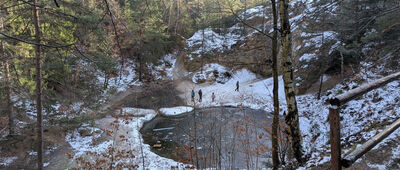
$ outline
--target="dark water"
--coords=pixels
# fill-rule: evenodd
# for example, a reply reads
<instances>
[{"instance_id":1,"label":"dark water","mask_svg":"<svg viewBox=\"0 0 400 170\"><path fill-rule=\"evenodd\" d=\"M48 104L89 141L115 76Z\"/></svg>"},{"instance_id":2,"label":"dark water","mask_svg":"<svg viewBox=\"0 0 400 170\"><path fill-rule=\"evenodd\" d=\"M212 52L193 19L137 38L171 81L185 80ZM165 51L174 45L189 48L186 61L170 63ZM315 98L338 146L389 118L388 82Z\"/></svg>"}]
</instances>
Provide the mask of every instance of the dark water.
<instances>
[{"instance_id":1,"label":"dark water","mask_svg":"<svg viewBox=\"0 0 400 170\"><path fill-rule=\"evenodd\" d=\"M182 162L189 163L194 165L198 164L200 168L209 167L213 167L225 169L234 169L238 168L255 169L265 167L269 154L271 143L269 134L272 121L272 114L268 113L263 110L254 110L246 108L215 107L213 108L198 109L193 112L186 113L178 116L173 116L169 117L159 116L150 121L145 123L141 131L145 143L153 146L152 151L164 157L170 158Z\"/></svg>"}]
</instances>

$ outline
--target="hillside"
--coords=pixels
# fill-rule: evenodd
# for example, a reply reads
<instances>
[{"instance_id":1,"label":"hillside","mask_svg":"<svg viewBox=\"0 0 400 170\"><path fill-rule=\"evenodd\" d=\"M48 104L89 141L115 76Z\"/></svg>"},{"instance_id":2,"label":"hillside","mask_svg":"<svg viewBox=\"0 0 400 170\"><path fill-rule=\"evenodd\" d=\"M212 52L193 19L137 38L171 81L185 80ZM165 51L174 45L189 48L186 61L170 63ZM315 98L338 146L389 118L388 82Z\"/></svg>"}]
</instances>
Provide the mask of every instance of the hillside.
<instances>
[{"instance_id":1,"label":"hillside","mask_svg":"<svg viewBox=\"0 0 400 170\"><path fill-rule=\"evenodd\" d=\"M2 96L0 119L0 169L26 169L38 167L38 139L42 139L43 169L123 169L273 169L271 134L274 110L274 91L272 41L273 25L271 4L257 1L241 2L187 1L161 2L150 0L148 4L141 2L107 0L96 6L94 1L57 1L62 8L47 4L47 0L18 3L8 2L0 3L0 11L2 24L0 32L3 69L1 70ZM279 111L279 157L281 169L330 169L331 152L330 148L329 99L388 75L400 71L400 22L394 18L400 13L400 4L393 0L378 2L365 0L357 1L322 1L297 0L289 1L288 12L292 39L291 44L292 77L304 162L299 163L290 144L292 139L287 129L290 125L286 121L290 115L286 81L284 76L285 56L281 35L284 31L279 19L278 87ZM342 155L348 154L400 118L400 80L396 80L352 100L340 107L340 122ZM400 131L396 130L347 169L400 169ZM31 24L25 7L43 9L41 22L42 38L38 43L30 43L35 31L34 25L21 32L24 24ZM42 102L43 127L38 131L38 93L36 86L39 80L43 83ZM41 76L37 79L35 61L42 63ZM38 49L42 48L43 59L34 61ZM61 44L73 44L66 47L51 48ZM54 14L64 16L59 20L54 20ZM14 126L14 132L9 131L10 126ZM43 137L36 137L40 130Z\"/></svg>"}]
</instances>

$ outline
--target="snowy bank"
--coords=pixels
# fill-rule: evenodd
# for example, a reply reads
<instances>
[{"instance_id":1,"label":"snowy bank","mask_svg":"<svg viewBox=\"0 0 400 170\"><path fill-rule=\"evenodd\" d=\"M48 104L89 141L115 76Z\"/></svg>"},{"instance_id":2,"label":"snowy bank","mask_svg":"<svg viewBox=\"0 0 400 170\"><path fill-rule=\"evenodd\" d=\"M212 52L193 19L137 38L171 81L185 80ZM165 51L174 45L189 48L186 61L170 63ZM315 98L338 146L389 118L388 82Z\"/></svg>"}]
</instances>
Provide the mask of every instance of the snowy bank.
<instances>
[{"instance_id":1,"label":"snowy bank","mask_svg":"<svg viewBox=\"0 0 400 170\"><path fill-rule=\"evenodd\" d=\"M176 106L178 107L166 108L161 108L160 111L163 115L169 116L173 116L182 114L183 113L190 112L194 109L192 107L182 106Z\"/></svg>"},{"instance_id":2,"label":"snowy bank","mask_svg":"<svg viewBox=\"0 0 400 170\"><path fill-rule=\"evenodd\" d=\"M109 153L109 149L113 148L116 152L133 153L135 158L127 157L120 158L113 163L114 167L131 165L135 165L139 169L169 169L173 166L177 166L181 168L188 166L170 159L159 156L151 151L151 146L144 144L140 131L140 129L146 121L153 119L158 114L153 110L149 109L127 108L122 108L123 112L126 113L136 115L142 115L142 117L134 117L119 119L111 117L107 117L96 121L96 125L107 131L111 131L112 137L114 140L109 138L103 143L96 145L93 142L96 136L90 136L82 137L77 131L67 134L66 139L73 149L75 154L74 158L75 158L89 152L98 154L100 159L103 153Z\"/></svg>"}]
</instances>

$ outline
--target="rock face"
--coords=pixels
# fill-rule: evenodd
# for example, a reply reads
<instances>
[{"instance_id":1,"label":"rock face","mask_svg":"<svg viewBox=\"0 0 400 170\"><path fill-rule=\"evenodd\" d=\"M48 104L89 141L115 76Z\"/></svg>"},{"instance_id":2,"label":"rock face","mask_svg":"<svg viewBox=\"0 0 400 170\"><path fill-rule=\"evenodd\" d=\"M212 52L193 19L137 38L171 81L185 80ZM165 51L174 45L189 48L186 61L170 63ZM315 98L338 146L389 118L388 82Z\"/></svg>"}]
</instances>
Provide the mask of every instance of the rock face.
<instances>
[{"instance_id":1,"label":"rock face","mask_svg":"<svg viewBox=\"0 0 400 170\"><path fill-rule=\"evenodd\" d=\"M270 50L271 43L270 39L264 35L258 34L253 34L253 36L249 37L245 43L241 45L236 47L233 51L228 52L227 54L222 56L220 61L226 62L226 66L234 67L237 69L246 68L255 73L261 74L266 77L272 76L272 68L271 48Z\"/></svg>"},{"instance_id":2,"label":"rock face","mask_svg":"<svg viewBox=\"0 0 400 170\"><path fill-rule=\"evenodd\" d=\"M200 71L201 67L208 63L217 63L228 68L233 69L238 69L245 68L255 73L257 73L266 77L270 77L272 75L271 68L272 64L271 59L270 40L266 36L256 33L258 34L253 34L245 40L239 41L230 48L232 49L227 51L221 52L209 52L202 55L200 54L198 55L190 54L190 51L182 51L180 54L183 59L185 68L187 70L190 72Z\"/></svg>"},{"instance_id":3,"label":"rock face","mask_svg":"<svg viewBox=\"0 0 400 170\"><path fill-rule=\"evenodd\" d=\"M187 71L192 73L200 71L206 64L215 63L223 66L230 70L236 70L244 68L265 77L269 77L272 75L271 68L272 64L271 51L271 41L267 36L260 33L252 28L246 26L240 22L228 28L221 29L215 28L207 28L197 31L191 38L187 39L185 49L181 51L179 57L183 59L184 66ZM258 6L248 10L238 16L245 19L247 24L265 32L269 32L272 28L269 20L266 14L269 9L262 6Z\"/></svg>"}]
</instances>

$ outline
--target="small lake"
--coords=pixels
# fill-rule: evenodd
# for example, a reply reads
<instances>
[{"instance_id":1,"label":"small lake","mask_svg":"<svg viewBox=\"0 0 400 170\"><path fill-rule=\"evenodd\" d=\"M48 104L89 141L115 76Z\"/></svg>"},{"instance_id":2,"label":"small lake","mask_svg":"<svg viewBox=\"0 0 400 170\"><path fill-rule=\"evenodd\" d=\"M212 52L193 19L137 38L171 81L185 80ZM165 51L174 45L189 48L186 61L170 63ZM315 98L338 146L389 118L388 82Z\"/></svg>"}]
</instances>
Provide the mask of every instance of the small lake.
<instances>
[{"instance_id":1,"label":"small lake","mask_svg":"<svg viewBox=\"0 0 400 170\"><path fill-rule=\"evenodd\" d=\"M195 109L194 111L182 114L178 116L157 116L152 120L144 124L141 130L143 136L144 142L152 147L152 151L161 156L170 158L176 161L197 165L201 168L213 167L223 169L255 169L265 167L270 155L271 142L269 133L272 125L272 113L268 113L263 110L255 110L247 108L221 107Z\"/></svg>"}]
</instances>

